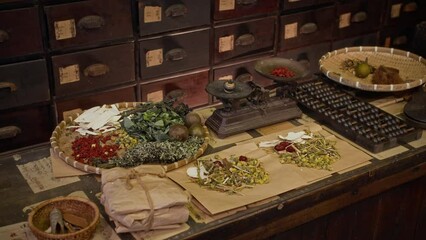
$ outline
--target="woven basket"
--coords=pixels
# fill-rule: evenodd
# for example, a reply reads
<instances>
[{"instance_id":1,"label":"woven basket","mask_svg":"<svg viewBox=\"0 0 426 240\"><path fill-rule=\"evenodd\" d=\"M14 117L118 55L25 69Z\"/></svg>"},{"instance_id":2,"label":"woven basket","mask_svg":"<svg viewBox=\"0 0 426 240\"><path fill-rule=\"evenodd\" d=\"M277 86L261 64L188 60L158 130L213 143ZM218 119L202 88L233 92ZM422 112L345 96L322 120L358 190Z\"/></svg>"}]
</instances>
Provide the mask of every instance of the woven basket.
<instances>
[{"instance_id":1,"label":"woven basket","mask_svg":"<svg viewBox=\"0 0 426 240\"><path fill-rule=\"evenodd\" d=\"M320 69L327 77L341 84L351 87L364 90L378 92L386 92L407 90L422 85L426 80L426 60L415 54L397 49L381 47L370 47L361 46L357 47L352 47L336 50L323 55L319 61ZM378 67L381 65L398 69L400 77L405 81L401 84L372 84L372 73L366 78L362 79L357 77L352 73L342 69L342 63L348 59L355 59L364 61L368 57L368 63L374 67Z\"/></svg>"},{"instance_id":2,"label":"woven basket","mask_svg":"<svg viewBox=\"0 0 426 240\"><path fill-rule=\"evenodd\" d=\"M37 206L28 216L28 223L31 230L36 237L40 240L82 240L91 239L95 231L100 218L99 210L96 204L87 199L78 197L58 197L43 202ZM44 231L50 227L50 221L49 217L50 213L54 207L58 208L63 213L70 213L84 218L89 222L89 226L76 232L63 234L55 234L47 233Z\"/></svg>"},{"instance_id":3,"label":"woven basket","mask_svg":"<svg viewBox=\"0 0 426 240\"><path fill-rule=\"evenodd\" d=\"M69 126L80 114L75 114L63 120L63 121L58 124L54 130L50 139L51 147L53 149L53 153L69 165L77 169L90 173L101 174L102 168L91 166L74 160L73 156L68 156L60 149L59 144L59 139L64 132L67 126ZM204 132L204 142L193 157L187 159L183 159L167 165L162 165L166 172L183 166L193 161L199 157L204 153L208 146L209 138L209 132L206 126L203 126ZM141 102L123 102L114 104L119 110L123 110L132 109L141 104Z\"/></svg>"}]
</instances>

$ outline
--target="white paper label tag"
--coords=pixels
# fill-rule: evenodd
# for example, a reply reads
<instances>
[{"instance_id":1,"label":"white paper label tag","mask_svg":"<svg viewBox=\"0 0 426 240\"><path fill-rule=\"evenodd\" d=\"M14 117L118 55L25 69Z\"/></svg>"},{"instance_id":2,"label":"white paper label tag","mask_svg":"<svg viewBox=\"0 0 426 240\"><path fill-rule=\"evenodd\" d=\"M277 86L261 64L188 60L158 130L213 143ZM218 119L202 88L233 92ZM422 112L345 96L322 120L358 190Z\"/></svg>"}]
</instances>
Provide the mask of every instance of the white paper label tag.
<instances>
[{"instance_id":1,"label":"white paper label tag","mask_svg":"<svg viewBox=\"0 0 426 240\"><path fill-rule=\"evenodd\" d=\"M349 12L350 13L341 14L339 18L339 28L345 28L350 26L351 18L351 13Z\"/></svg>"},{"instance_id":2,"label":"white paper label tag","mask_svg":"<svg viewBox=\"0 0 426 240\"><path fill-rule=\"evenodd\" d=\"M223 81L232 80L233 79L233 75L224 75L226 76L222 76L217 79Z\"/></svg>"},{"instance_id":3,"label":"white paper label tag","mask_svg":"<svg viewBox=\"0 0 426 240\"><path fill-rule=\"evenodd\" d=\"M144 23L161 22L162 18L162 8L159 6L145 6L144 9Z\"/></svg>"},{"instance_id":4,"label":"white paper label tag","mask_svg":"<svg viewBox=\"0 0 426 240\"><path fill-rule=\"evenodd\" d=\"M64 84L74 82L80 81L80 72L78 63L73 65L68 66L64 67L59 67L59 76L60 84Z\"/></svg>"},{"instance_id":5,"label":"white paper label tag","mask_svg":"<svg viewBox=\"0 0 426 240\"><path fill-rule=\"evenodd\" d=\"M234 10L235 8L235 0L219 0L219 11L221 11Z\"/></svg>"},{"instance_id":6,"label":"white paper label tag","mask_svg":"<svg viewBox=\"0 0 426 240\"><path fill-rule=\"evenodd\" d=\"M73 38L76 36L76 32L75 21L74 19L68 19L70 20L56 21L54 23L55 35L55 39L58 40L62 40L66 39Z\"/></svg>"},{"instance_id":7,"label":"white paper label tag","mask_svg":"<svg viewBox=\"0 0 426 240\"><path fill-rule=\"evenodd\" d=\"M295 23L287 24L285 25L284 32L284 39L288 39L292 38L297 37L298 33L298 24L297 22L293 22Z\"/></svg>"},{"instance_id":8,"label":"white paper label tag","mask_svg":"<svg viewBox=\"0 0 426 240\"><path fill-rule=\"evenodd\" d=\"M163 49L154 49L156 50L151 50L146 53L146 67L151 67L161 65L163 62Z\"/></svg>"},{"instance_id":9,"label":"white paper label tag","mask_svg":"<svg viewBox=\"0 0 426 240\"><path fill-rule=\"evenodd\" d=\"M158 90L160 91L151 92L147 94L147 101L152 102L159 102L163 100L164 96L163 90Z\"/></svg>"},{"instance_id":10,"label":"white paper label tag","mask_svg":"<svg viewBox=\"0 0 426 240\"><path fill-rule=\"evenodd\" d=\"M400 15L401 11L402 3L398 3L400 4L396 4L392 5L391 10L391 18L398 18Z\"/></svg>"},{"instance_id":11,"label":"white paper label tag","mask_svg":"<svg viewBox=\"0 0 426 240\"><path fill-rule=\"evenodd\" d=\"M230 51L232 51L234 48L234 35L229 35L231 36L227 36L219 38L219 44L218 49L219 47L219 53Z\"/></svg>"}]
</instances>

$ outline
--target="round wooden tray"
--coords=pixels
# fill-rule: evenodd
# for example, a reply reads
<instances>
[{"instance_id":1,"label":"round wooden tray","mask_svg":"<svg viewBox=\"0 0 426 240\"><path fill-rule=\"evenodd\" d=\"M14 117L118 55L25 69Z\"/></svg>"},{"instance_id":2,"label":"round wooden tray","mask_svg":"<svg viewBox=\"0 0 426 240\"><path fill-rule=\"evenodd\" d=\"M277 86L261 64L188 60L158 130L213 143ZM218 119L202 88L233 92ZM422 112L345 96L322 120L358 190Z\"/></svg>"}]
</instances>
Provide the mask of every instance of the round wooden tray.
<instances>
[{"instance_id":1,"label":"round wooden tray","mask_svg":"<svg viewBox=\"0 0 426 240\"><path fill-rule=\"evenodd\" d=\"M321 57L319 61L320 69L328 78L341 84L351 87L368 91L381 92L387 92L407 90L422 85L426 80L426 60L415 54L405 51L391 48L379 47L372 47L360 46L358 47L349 47L329 52ZM368 63L374 67L378 67L381 65L398 69L400 77L405 81L401 84L372 84L372 74L363 79L357 77L352 73L346 70L341 69L342 63L348 59L356 59L364 61L368 57Z\"/></svg>"},{"instance_id":2,"label":"round wooden tray","mask_svg":"<svg viewBox=\"0 0 426 240\"><path fill-rule=\"evenodd\" d=\"M101 174L102 172L102 168L97 167L82 163L75 160L72 156L68 156L60 149L58 140L64 132L65 128L71 124L80 114L74 114L59 123L54 130L50 139L51 147L53 149L53 153L57 155L58 157L69 165L77 169L90 173ZM199 157L204 153L208 146L209 138L210 140L208 128L203 124L204 132L204 142L193 157L185 159L180 160L166 165L162 165L166 172L180 167L186 165ZM123 102L114 104L119 110L123 110L132 109L140 104L144 104L141 102Z\"/></svg>"}]
</instances>

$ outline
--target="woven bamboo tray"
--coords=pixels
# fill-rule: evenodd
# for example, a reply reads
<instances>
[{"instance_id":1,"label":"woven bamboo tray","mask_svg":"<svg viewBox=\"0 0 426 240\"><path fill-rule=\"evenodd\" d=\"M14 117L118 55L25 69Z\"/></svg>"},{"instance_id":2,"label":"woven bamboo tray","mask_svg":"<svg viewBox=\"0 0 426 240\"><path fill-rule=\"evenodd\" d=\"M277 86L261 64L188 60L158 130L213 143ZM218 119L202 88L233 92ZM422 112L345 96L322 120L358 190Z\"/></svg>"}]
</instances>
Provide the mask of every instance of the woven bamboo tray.
<instances>
[{"instance_id":1,"label":"woven bamboo tray","mask_svg":"<svg viewBox=\"0 0 426 240\"><path fill-rule=\"evenodd\" d=\"M28 216L28 221L29 227L38 240L73 240L77 239L82 240L91 239L95 231L100 219L100 215L99 210L96 204L87 199L78 197L71 197L59 197L44 201L33 209ZM49 216L54 207L58 209L63 213L70 213L86 219L89 224L87 227L73 233L55 234L47 233L44 231L50 227L50 220Z\"/></svg>"},{"instance_id":2,"label":"woven bamboo tray","mask_svg":"<svg viewBox=\"0 0 426 240\"><path fill-rule=\"evenodd\" d=\"M58 140L65 131L66 127L70 125L80 114L75 114L63 120L63 121L58 124L54 130L50 139L51 147L53 151L58 157L69 165L77 169L90 173L101 174L102 168L97 167L82 163L77 161L71 156L69 156L60 148ZM209 132L206 126L203 126L204 130L204 142L193 157L185 159L180 160L170 164L162 165L166 172L183 166L193 161L199 157L204 153L208 146L209 139ZM132 109L140 104L144 104L141 102L123 102L114 104L119 110L127 110Z\"/></svg>"},{"instance_id":3,"label":"woven bamboo tray","mask_svg":"<svg viewBox=\"0 0 426 240\"><path fill-rule=\"evenodd\" d=\"M387 92L407 90L422 85L426 80L426 60L415 54L405 51L391 48L379 47L370 47L360 46L358 47L349 47L329 52L321 57L319 61L320 69L328 78L341 84L351 87L368 91L381 92ZM398 69L400 77L405 81L401 84L372 84L372 74L363 79L357 77L351 72L341 69L342 63L348 59L356 59L364 61L368 57L368 63L374 67L378 67L381 65Z\"/></svg>"}]
</instances>

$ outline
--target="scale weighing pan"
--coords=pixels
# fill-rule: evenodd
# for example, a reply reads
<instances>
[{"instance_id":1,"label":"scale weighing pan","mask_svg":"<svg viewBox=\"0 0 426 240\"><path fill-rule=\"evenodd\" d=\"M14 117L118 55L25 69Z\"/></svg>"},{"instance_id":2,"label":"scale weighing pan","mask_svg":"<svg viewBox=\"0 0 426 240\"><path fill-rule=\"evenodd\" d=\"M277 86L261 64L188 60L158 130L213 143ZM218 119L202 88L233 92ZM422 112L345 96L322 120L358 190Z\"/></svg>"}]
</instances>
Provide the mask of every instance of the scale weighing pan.
<instances>
[{"instance_id":1,"label":"scale weighing pan","mask_svg":"<svg viewBox=\"0 0 426 240\"><path fill-rule=\"evenodd\" d=\"M307 76L309 73L309 69L304 65L300 62L285 58L273 57L274 58L263 59L256 62L254 67L257 72L262 75L266 77L275 81L275 82L286 83L300 79ZM295 77L280 77L272 74L273 69L284 67L290 70L295 73Z\"/></svg>"}]
</instances>

